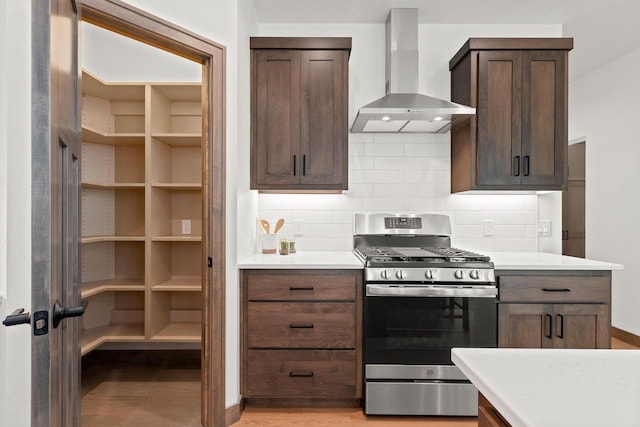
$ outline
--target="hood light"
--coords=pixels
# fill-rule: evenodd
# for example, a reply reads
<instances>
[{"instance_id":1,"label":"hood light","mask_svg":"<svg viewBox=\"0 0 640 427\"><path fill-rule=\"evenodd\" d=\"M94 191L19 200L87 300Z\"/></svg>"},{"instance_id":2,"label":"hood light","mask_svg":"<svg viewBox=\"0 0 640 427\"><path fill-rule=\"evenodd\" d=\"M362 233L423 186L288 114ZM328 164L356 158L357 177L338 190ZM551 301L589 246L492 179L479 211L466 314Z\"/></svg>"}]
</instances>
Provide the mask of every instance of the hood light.
<instances>
[{"instance_id":1,"label":"hood light","mask_svg":"<svg viewBox=\"0 0 640 427\"><path fill-rule=\"evenodd\" d=\"M380 119L383 121L390 121L391 118L388 116L384 116Z\"/></svg>"},{"instance_id":2,"label":"hood light","mask_svg":"<svg viewBox=\"0 0 640 427\"><path fill-rule=\"evenodd\" d=\"M441 117L436 117L432 120L436 121L440 121L444 119Z\"/></svg>"}]
</instances>

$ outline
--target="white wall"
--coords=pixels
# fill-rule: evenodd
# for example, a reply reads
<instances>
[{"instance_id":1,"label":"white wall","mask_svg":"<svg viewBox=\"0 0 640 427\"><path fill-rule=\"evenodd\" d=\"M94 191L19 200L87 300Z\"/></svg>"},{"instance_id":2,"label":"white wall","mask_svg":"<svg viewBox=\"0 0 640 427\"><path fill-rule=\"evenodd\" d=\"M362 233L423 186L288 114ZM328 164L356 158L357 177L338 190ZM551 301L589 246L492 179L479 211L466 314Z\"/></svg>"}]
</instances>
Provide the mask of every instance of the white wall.
<instances>
[{"instance_id":1,"label":"white wall","mask_svg":"<svg viewBox=\"0 0 640 427\"><path fill-rule=\"evenodd\" d=\"M640 95L640 82L637 71L640 67L640 48L569 84L569 139L582 137L586 138L586 257L623 264L626 269L614 273L612 309L612 322L614 326L640 336L640 311L637 306L640 299L640 265L637 260L640 253L640 226L637 217L640 207L640 202L637 196L640 182L640 169L637 164L640 157L640 105L636 102Z\"/></svg>"},{"instance_id":2,"label":"white wall","mask_svg":"<svg viewBox=\"0 0 640 427\"><path fill-rule=\"evenodd\" d=\"M350 250L352 243L352 214L361 211L427 211L450 215L454 230L453 244L470 250L483 251L537 251L538 247L536 227L538 216L538 203L536 195L450 195L450 135L406 134L349 134L349 190L341 195L294 195L260 194L259 199L260 216L272 222L282 216L287 222L281 234L292 235L293 219L304 219L304 235L298 242L299 250ZM261 24L260 36L350 36L353 44L349 65L350 77L349 123L351 123L358 108L384 95L384 24L319 24L309 25ZM561 37L561 25L420 25L420 92L449 99L450 85L448 62L469 37ZM483 220L494 220L495 232L493 236L484 237Z\"/></svg>"},{"instance_id":3,"label":"white wall","mask_svg":"<svg viewBox=\"0 0 640 427\"><path fill-rule=\"evenodd\" d=\"M3 2L0 8L0 319L20 306L31 312L31 213L30 209L31 185L31 33L31 11L30 2ZM8 328L0 326L0 415L0 426L30 426L31 404L31 328L25 324ZM2 292L6 292L6 301L2 301ZM8 176L12 181L9 187Z\"/></svg>"}]
</instances>

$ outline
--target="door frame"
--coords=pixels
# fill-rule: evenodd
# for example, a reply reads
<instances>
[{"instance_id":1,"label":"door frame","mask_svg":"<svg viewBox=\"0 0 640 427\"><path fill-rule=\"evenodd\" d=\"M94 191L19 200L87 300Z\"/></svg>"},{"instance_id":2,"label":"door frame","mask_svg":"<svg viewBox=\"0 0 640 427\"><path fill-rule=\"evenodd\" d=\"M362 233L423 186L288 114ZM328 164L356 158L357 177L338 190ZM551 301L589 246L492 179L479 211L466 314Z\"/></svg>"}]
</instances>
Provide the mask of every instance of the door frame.
<instances>
[{"instance_id":1,"label":"door frame","mask_svg":"<svg viewBox=\"0 0 640 427\"><path fill-rule=\"evenodd\" d=\"M118 0L80 0L80 19L84 21L183 57L203 64L203 113L206 118L203 122L203 133L206 147L203 152L204 181L202 187L204 197L203 208L203 255L202 322L203 329L201 359L202 363L202 378L201 417L203 426L225 426L225 184L226 58L226 47L209 40L178 26Z\"/></svg>"}]
</instances>

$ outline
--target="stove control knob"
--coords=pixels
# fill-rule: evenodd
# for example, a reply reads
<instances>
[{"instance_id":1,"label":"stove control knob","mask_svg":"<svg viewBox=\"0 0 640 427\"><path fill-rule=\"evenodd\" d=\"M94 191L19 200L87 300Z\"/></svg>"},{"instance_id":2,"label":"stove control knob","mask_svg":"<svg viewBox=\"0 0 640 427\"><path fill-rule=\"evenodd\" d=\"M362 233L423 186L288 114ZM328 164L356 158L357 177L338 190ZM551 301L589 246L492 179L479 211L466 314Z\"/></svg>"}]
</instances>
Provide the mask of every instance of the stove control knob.
<instances>
[{"instance_id":1,"label":"stove control knob","mask_svg":"<svg viewBox=\"0 0 640 427\"><path fill-rule=\"evenodd\" d=\"M390 279L392 276L392 271L390 270L382 270L381 273L381 277L384 279Z\"/></svg>"},{"instance_id":2,"label":"stove control knob","mask_svg":"<svg viewBox=\"0 0 640 427\"><path fill-rule=\"evenodd\" d=\"M472 270L470 273L470 275L471 279L478 280L480 277L479 271L477 270Z\"/></svg>"},{"instance_id":3,"label":"stove control knob","mask_svg":"<svg viewBox=\"0 0 640 427\"><path fill-rule=\"evenodd\" d=\"M462 270L457 270L456 272L455 270L454 277L457 279L464 279L464 271Z\"/></svg>"},{"instance_id":4,"label":"stove control knob","mask_svg":"<svg viewBox=\"0 0 640 427\"><path fill-rule=\"evenodd\" d=\"M434 270L430 270L430 269L425 272L425 276L426 278L431 280L435 279L436 275L436 272Z\"/></svg>"},{"instance_id":5,"label":"stove control knob","mask_svg":"<svg viewBox=\"0 0 640 427\"><path fill-rule=\"evenodd\" d=\"M396 277L399 279L405 279L407 276L407 272L403 270L398 270L396 273Z\"/></svg>"}]
</instances>

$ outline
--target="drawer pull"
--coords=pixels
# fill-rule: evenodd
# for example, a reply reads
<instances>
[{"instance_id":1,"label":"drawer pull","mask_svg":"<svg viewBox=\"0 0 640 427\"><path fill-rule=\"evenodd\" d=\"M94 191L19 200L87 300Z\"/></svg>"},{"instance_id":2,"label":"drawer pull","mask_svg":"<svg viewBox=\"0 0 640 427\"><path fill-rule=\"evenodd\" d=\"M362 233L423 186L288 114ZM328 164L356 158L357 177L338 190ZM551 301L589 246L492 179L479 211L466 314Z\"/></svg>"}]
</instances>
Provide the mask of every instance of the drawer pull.
<instances>
[{"instance_id":1,"label":"drawer pull","mask_svg":"<svg viewBox=\"0 0 640 427\"><path fill-rule=\"evenodd\" d=\"M545 337L551 339L552 337L552 327L553 319L551 315L549 314L545 314L545 328L546 332L545 333Z\"/></svg>"},{"instance_id":2,"label":"drawer pull","mask_svg":"<svg viewBox=\"0 0 640 427\"><path fill-rule=\"evenodd\" d=\"M289 328L294 329L310 329L314 328L314 324L291 324L290 323Z\"/></svg>"},{"instance_id":3,"label":"drawer pull","mask_svg":"<svg viewBox=\"0 0 640 427\"><path fill-rule=\"evenodd\" d=\"M289 375L291 377L305 377L309 378L314 376L314 372L313 371L309 371L307 372L290 372Z\"/></svg>"},{"instance_id":4,"label":"drawer pull","mask_svg":"<svg viewBox=\"0 0 640 427\"><path fill-rule=\"evenodd\" d=\"M559 329L557 325L556 324L556 328L560 330L557 333L558 338L564 339L564 317L562 314L558 314L557 317L559 320Z\"/></svg>"},{"instance_id":5,"label":"drawer pull","mask_svg":"<svg viewBox=\"0 0 640 427\"><path fill-rule=\"evenodd\" d=\"M314 289L313 285L312 287L289 287L290 291L313 291Z\"/></svg>"},{"instance_id":6,"label":"drawer pull","mask_svg":"<svg viewBox=\"0 0 640 427\"><path fill-rule=\"evenodd\" d=\"M543 288L541 289L545 292L569 292L572 290L568 288Z\"/></svg>"}]
</instances>

